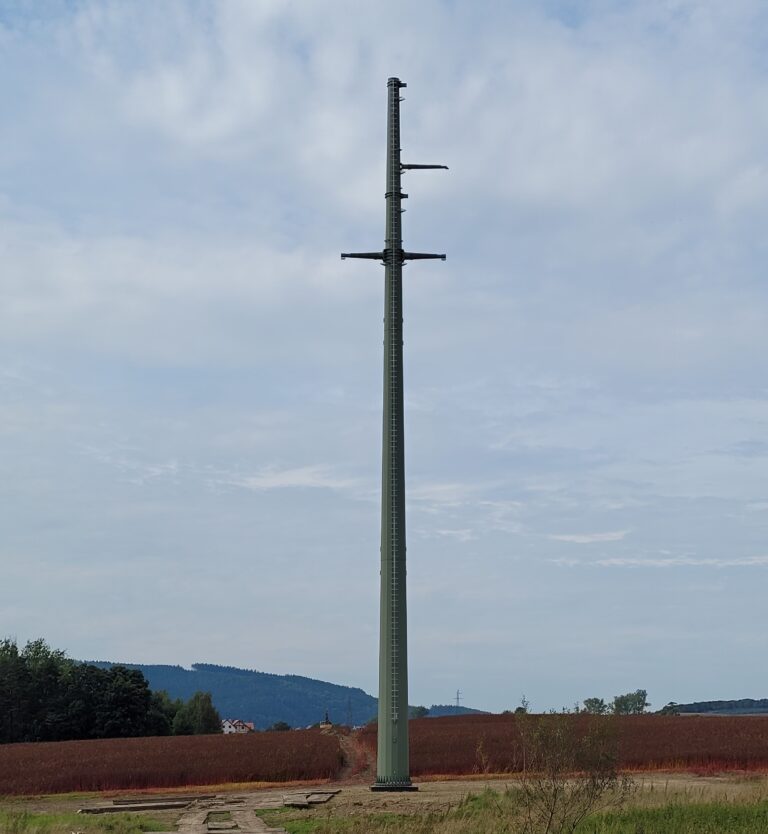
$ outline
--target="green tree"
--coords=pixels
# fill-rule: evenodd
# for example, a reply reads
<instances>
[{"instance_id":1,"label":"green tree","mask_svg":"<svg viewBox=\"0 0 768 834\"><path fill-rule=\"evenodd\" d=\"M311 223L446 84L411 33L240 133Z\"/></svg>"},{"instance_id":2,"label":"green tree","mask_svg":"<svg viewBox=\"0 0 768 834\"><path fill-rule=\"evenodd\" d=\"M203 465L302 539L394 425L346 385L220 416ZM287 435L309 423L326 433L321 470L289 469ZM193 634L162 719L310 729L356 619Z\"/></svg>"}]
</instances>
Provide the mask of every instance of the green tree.
<instances>
[{"instance_id":1,"label":"green tree","mask_svg":"<svg viewBox=\"0 0 768 834\"><path fill-rule=\"evenodd\" d=\"M0 643L0 743L24 741L25 730L27 723L27 705L29 696L30 682L25 662L21 657L16 642L8 639L3 639Z\"/></svg>"},{"instance_id":2,"label":"green tree","mask_svg":"<svg viewBox=\"0 0 768 834\"><path fill-rule=\"evenodd\" d=\"M55 740L61 735L58 728L62 721L63 698L62 700L63 679L72 662L67 660L63 651L51 649L41 637L27 643L19 656L26 668L28 684L24 696L23 710L26 714L26 740L32 741L45 740Z\"/></svg>"},{"instance_id":3,"label":"green tree","mask_svg":"<svg viewBox=\"0 0 768 834\"><path fill-rule=\"evenodd\" d=\"M176 712L172 726L174 735L189 735L221 733L222 731L220 715L213 705L211 694L207 692L197 692Z\"/></svg>"},{"instance_id":4,"label":"green tree","mask_svg":"<svg viewBox=\"0 0 768 834\"><path fill-rule=\"evenodd\" d=\"M515 708L514 713L516 715L527 715L530 711L530 703L524 694L523 694L521 698L521 702L519 706Z\"/></svg>"},{"instance_id":5,"label":"green tree","mask_svg":"<svg viewBox=\"0 0 768 834\"><path fill-rule=\"evenodd\" d=\"M583 710L589 714L598 715L603 715L608 713L609 707L602 698L593 697L584 699L583 706Z\"/></svg>"},{"instance_id":6,"label":"green tree","mask_svg":"<svg viewBox=\"0 0 768 834\"><path fill-rule=\"evenodd\" d=\"M96 710L96 736L103 738L146 736L148 728L148 717L151 701L151 693L147 682L140 670L134 670L117 664L106 670L105 689Z\"/></svg>"},{"instance_id":7,"label":"green tree","mask_svg":"<svg viewBox=\"0 0 768 834\"><path fill-rule=\"evenodd\" d=\"M53 649L42 639L29 641L21 651L14 640L0 640L0 742L39 741L137 736L170 731L170 723L177 706L152 695L142 672L117 665L105 670L92 664L80 663L67 658L63 651Z\"/></svg>"},{"instance_id":8,"label":"green tree","mask_svg":"<svg viewBox=\"0 0 768 834\"><path fill-rule=\"evenodd\" d=\"M429 713L429 709L424 706L413 706L409 708L409 718L414 719L427 717Z\"/></svg>"},{"instance_id":9,"label":"green tree","mask_svg":"<svg viewBox=\"0 0 768 834\"><path fill-rule=\"evenodd\" d=\"M277 721L271 725L268 729L271 731L288 731L292 729L290 725L284 721Z\"/></svg>"},{"instance_id":10,"label":"green tree","mask_svg":"<svg viewBox=\"0 0 768 834\"><path fill-rule=\"evenodd\" d=\"M97 712L108 685L108 677L106 671L89 664L72 663L62 676L61 701L56 728L56 740L73 739L83 739L99 737L99 723L97 719Z\"/></svg>"},{"instance_id":11,"label":"green tree","mask_svg":"<svg viewBox=\"0 0 768 834\"><path fill-rule=\"evenodd\" d=\"M619 715L635 715L644 713L650 705L647 699L647 691L643 689L639 689L633 692L615 696L611 706L613 713Z\"/></svg>"},{"instance_id":12,"label":"green tree","mask_svg":"<svg viewBox=\"0 0 768 834\"><path fill-rule=\"evenodd\" d=\"M183 705L183 701L179 699L171 699L165 690L151 692L150 706L147 721L147 731L150 736L166 736L171 734L173 730L173 723L176 715Z\"/></svg>"},{"instance_id":13,"label":"green tree","mask_svg":"<svg viewBox=\"0 0 768 834\"><path fill-rule=\"evenodd\" d=\"M172 722L172 734L177 736L186 735L191 735L195 734L191 713L185 702L176 713Z\"/></svg>"}]
</instances>

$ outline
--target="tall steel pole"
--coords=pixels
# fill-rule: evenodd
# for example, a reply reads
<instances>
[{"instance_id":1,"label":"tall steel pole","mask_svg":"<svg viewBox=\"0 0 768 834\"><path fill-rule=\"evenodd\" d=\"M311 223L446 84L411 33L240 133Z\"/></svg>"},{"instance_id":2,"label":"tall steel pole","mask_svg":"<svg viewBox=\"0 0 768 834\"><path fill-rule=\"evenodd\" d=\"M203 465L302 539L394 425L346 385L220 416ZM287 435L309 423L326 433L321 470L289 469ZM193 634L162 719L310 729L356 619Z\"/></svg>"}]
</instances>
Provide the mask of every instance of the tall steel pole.
<instances>
[{"instance_id":1,"label":"tall steel pole","mask_svg":"<svg viewBox=\"0 0 768 834\"><path fill-rule=\"evenodd\" d=\"M440 165L406 165L400 161L400 89L407 86L396 77L388 80L386 202L385 248L382 252L344 253L340 257L380 260L385 264L384 368L381 525L381 571L377 778L372 790L416 790L411 782L409 769L406 574L406 536L405 513L403 373L402 269L405 260L426 259L445 259L445 254L408 253L403 250L401 224L403 199L409 196L401 192L401 174L406 170L447 167Z\"/></svg>"}]
</instances>

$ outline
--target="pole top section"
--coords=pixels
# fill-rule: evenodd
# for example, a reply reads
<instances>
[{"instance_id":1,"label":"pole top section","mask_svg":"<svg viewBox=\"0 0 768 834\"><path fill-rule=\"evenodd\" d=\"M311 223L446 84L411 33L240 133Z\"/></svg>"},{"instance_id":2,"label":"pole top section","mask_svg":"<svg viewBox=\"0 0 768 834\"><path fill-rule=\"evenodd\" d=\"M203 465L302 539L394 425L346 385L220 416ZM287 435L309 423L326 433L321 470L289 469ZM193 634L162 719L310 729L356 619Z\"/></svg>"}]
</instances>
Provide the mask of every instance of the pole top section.
<instances>
[{"instance_id":1,"label":"pole top section","mask_svg":"<svg viewBox=\"0 0 768 834\"><path fill-rule=\"evenodd\" d=\"M388 86L394 86L398 88L403 88L407 87L407 84L396 77L390 77L388 80Z\"/></svg>"}]
</instances>

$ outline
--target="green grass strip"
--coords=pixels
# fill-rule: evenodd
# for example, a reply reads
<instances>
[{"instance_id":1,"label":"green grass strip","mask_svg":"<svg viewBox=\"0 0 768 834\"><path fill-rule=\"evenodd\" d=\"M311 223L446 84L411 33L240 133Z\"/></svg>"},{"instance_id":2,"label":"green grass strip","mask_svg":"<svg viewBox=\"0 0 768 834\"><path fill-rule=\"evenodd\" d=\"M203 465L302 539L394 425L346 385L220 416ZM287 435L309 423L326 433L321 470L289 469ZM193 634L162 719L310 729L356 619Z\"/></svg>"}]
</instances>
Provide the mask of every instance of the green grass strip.
<instances>
[{"instance_id":1,"label":"green grass strip","mask_svg":"<svg viewBox=\"0 0 768 834\"><path fill-rule=\"evenodd\" d=\"M768 830L768 803L748 804L713 803L679 804L675 803L658 808L644 809L629 809L602 814L588 820L578 829L578 834L765 834Z\"/></svg>"},{"instance_id":2,"label":"green grass strip","mask_svg":"<svg viewBox=\"0 0 768 834\"><path fill-rule=\"evenodd\" d=\"M82 831L91 834L140 834L147 831L174 831L173 826L145 817L132 814L116 814L100 817L70 813L55 813L0 810L0 833L5 834L69 834L74 831Z\"/></svg>"},{"instance_id":3,"label":"green grass strip","mask_svg":"<svg viewBox=\"0 0 768 834\"><path fill-rule=\"evenodd\" d=\"M485 792L467 798L455 808L443 814L406 815L384 814L358 815L346 817L326 816L308 816L304 818L295 813L275 812L263 813L265 820L284 827L291 834L445 834L519 834L523 829L519 805L514 795ZM684 804L675 803L659 808L633 808L593 815L578 828L577 834L768 834L768 802L755 804L707 803Z\"/></svg>"}]
</instances>

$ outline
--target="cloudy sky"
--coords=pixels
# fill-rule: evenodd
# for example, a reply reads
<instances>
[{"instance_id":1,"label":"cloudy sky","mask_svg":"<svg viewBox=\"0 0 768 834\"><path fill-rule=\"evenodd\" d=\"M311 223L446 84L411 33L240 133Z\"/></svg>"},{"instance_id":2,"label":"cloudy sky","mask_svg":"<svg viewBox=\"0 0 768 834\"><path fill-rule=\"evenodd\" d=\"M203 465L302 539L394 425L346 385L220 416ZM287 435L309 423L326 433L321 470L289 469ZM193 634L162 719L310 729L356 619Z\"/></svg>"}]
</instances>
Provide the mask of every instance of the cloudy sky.
<instances>
[{"instance_id":1,"label":"cloudy sky","mask_svg":"<svg viewBox=\"0 0 768 834\"><path fill-rule=\"evenodd\" d=\"M411 703L448 702L460 687L467 704L493 711L516 706L524 694L540 710L646 687L651 701L767 696L765 598L768 569L768 322L765 275L768 252L768 7L760 0L345 1L273 0L90 2L0 1L0 633L23 641L40 635L77 658L171 663L216 662L376 689L383 272L374 262L340 262L339 253L383 246L386 79L396 74L408 83L402 108L404 161L447 163L450 172L407 173L404 236L408 249L447 252L449 260L408 266L405 303Z\"/></svg>"}]
</instances>

